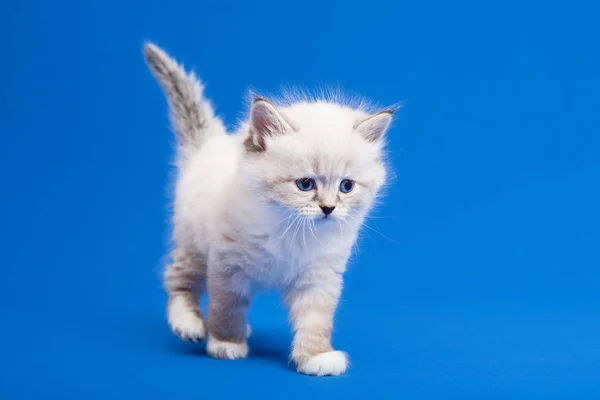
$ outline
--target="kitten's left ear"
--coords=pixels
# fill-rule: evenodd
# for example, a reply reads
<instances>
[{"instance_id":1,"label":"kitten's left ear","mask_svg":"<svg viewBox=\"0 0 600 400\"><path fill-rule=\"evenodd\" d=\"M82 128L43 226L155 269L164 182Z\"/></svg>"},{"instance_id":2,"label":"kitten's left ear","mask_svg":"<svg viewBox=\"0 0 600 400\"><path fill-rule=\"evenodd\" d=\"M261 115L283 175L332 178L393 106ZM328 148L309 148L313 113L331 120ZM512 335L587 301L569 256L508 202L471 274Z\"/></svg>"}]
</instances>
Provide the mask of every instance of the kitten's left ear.
<instances>
[{"instance_id":1,"label":"kitten's left ear","mask_svg":"<svg viewBox=\"0 0 600 400\"><path fill-rule=\"evenodd\" d=\"M390 125L395 109L388 109L375 114L374 114L358 123L355 127L355 130L368 141L374 143L380 142Z\"/></svg>"}]
</instances>

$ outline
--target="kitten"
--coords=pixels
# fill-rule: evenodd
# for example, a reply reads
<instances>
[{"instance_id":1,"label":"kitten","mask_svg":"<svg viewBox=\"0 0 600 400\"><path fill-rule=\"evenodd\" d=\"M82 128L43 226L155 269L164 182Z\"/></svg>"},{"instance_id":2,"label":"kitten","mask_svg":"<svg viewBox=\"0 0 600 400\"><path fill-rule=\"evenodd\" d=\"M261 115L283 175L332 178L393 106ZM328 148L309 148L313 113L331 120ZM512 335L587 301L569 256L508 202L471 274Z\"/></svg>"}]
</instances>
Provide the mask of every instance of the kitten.
<instances>
[{"instance_id":1,"label":"kitten","mask_svg":"<svg viewBox=\"0 0 600 400\"><path fill-rule=\"evenodd\" d=\"M295 334L291 356L299 372L311 375L338 375L347 371L348 355L332 348L331 341L333 318L342 287L342 277L360 226L385 181L386 169L383 159L384 135L390 124L394 110L384 110L374 114L325 100L308 100L278 105L257 96L251 105L248 119L235 134L228 134L224 125L203 95L203 87L193 73L189 74L162 50L152 44L146 44L144 51L148 65L166 94L172 122L178 141L177 163L179 171L176 183L174 209L174 239L176 247L163 277L168 295L168 320L174 332L185 340L198 341L208 336L207 351L211 357L226 359L244 358L248 355L246 315L254 294L262 288L276 288L283 292ZM209 314L206 320L199 306L199 296L207 291L209 295Z\"/></svg>"}]
</instances>

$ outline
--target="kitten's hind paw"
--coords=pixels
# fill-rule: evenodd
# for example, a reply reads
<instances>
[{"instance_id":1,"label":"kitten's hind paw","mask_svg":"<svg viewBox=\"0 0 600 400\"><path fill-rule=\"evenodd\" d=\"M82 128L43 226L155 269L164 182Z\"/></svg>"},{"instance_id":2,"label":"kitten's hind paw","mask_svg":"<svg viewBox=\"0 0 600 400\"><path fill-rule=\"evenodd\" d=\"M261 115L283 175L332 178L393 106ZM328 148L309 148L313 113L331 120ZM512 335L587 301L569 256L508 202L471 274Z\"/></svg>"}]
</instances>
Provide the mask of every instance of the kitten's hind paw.
<instances>
[{"instance_id":1,"label":"kitten's hind paw","mask_svg":"<svg viewBox=\"0 0 600 400\"><path fill-rule=\"evenodd\" d=\"M249 351L248 346L246 342L240 343L221 341L209 335L207 346L207 352L211 357L219 359L227 359L231 360L244 358L247 357Z\"/></svg>"},{"instance_id":2,"label":"kitten's hind paw","mask_svg":"<svg viewBox=\"0 0 600 400\"><path fill-rule=\"evenodd\" d=\"M330 351L311 357L305 362L298 366L298 372L308 375L319 376L336 376L342 374L346 371L348 364L348 358L345 352L339 351Z\"/></svg>"},{"instance_id":3,"label":"kitten's hind paw","mask_svg":"<svg viewBox=\"0 0 600 400\"><path fill-rule=\"evenodd\" d=\"M198 342L203 340L206 336L205 324L200 311L189 307L186 302L180 301L177 298L170 302L168 310L168 321L174 333L182 339L193 342Z\"/></svg>"}]
</instances>

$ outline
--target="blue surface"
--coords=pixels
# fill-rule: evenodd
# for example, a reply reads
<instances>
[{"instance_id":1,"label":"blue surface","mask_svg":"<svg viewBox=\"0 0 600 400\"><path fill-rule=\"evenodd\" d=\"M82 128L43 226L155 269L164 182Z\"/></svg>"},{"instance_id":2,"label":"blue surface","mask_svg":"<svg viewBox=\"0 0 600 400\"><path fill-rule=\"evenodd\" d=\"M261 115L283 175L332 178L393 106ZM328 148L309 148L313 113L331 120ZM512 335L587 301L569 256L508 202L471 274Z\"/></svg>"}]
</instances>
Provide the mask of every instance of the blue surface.
<instances>
[{"instance_id":1,"label":"blue surface","mask_svg":"<svg viewBox=\"0 0 600 400\"><path fill-rule=\"evenodd\" d=\"M0 169L2 176L0 231L3 255L0 283L0 399L20 399L217 398L353 398L567 399L600 398L600 131L599 76L600 6L591 1L545 2L514 1L400 2L307 1L293 6L287 3L175 1L37 1L4 2L0 16L3 57L0 66ZM249 86L274 92L283 84L336 84L384 103L406 102L390 135L392 158L397 177L383 206L361 238L359 255L350 269L334 337L336 346L349 352L354 364L345 377L321 379L299 376L286 364L291 335L276 295L259 298L251 312L253 357L235 363L206 358L203 347L182 343L169 332L164 315L164 297L159 276L168 236L168 164L172 154L164 98L144 64L140 49L144 39L152 39L197 72L208 84L207 92L229 125L244 111L242 99Z\"/></svg>"}]
</instances>

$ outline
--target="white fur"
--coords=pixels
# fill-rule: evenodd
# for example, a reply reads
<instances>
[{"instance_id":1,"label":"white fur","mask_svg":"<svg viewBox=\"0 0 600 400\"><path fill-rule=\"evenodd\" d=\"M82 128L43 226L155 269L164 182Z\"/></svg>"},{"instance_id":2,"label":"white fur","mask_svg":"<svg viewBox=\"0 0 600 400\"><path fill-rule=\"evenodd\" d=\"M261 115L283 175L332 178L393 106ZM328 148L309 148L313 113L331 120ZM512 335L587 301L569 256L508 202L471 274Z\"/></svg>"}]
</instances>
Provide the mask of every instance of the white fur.
<instances>
[{"instance_id":1,"label":"white fur","mask_svg":"<svg viewBox=\"0 0 600 400\"><path fill-rule=\"evenodd\" d=\"M247 343L237 343L227 342L221 341L209 335L207 346L207 351L210 356L215 358L232 360L239 359L247 357L249 349Z\"/></svg>"},{"instance_id":2,"label":"white fur","mask_svg":"<svg viewBox=\"0 0 600 400\"><path fill-rule=\"evenodd\" d=\"M345 352L339 351L331 351L314 356L304 363L298 366L298 372L308 375L319 376L336 376L342 374L347 370L348 364L348 358Z\"/></svg>"},{"instance_id":3,"label":"white fur","mask_svg":"<svg viewBox=\"0 0 600 400\"><path fill-rule=\"evenodd\" d=\"M168 320L170 325L174 332L175 332L184 339L196 341L204 339L206 335L206 332L203 320L195 314L183 297L179 296L175 296L171 301L168 308Z\"/></svg>"},{"instance_id":4,"label":"white fur","mask_svg":"<svg viewBox=\"0 0 600 400\"><path fill-rule=\"evenodd\" d=\"M151 45L146 47L147 61L166 92L180 147L176 188L174 210L174 238L178 247L206 261L208 286L226 288L227 293L250 299L256 288L270 287L283 290L291 310L298 347L293 354L301 372L313 375L336 375L346 371L347 359L345 353L335 351L314 355L317 349L328 348L334 309L342 287L341 278L359 229L386 178L386 169L383 159L384 134L391 121L392 110L373 113L362 107L355 108L327 100L304 99L279 103L258 99L252 104L249 117L235 133L227 134L207 100L202 97L202 85L159 49ZM248 345L218 341L209 335L208 351L212 356L231 359L246 357ZM200 324L175 307L168 313L172 326L199 332ZM309 178L316 182L313 190L303 191L296 186L296 179ZM345 178L355 182L353 190L348 193L340 191L340 184ZM326 219L322 207L336 207ZM315 337L323 339L324 343L309 343Z\"/></svg>"}]
</instances>

